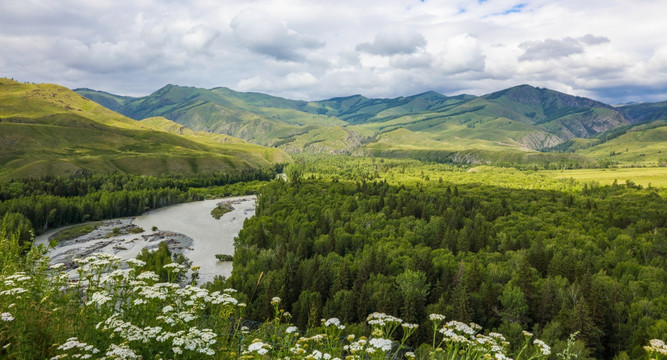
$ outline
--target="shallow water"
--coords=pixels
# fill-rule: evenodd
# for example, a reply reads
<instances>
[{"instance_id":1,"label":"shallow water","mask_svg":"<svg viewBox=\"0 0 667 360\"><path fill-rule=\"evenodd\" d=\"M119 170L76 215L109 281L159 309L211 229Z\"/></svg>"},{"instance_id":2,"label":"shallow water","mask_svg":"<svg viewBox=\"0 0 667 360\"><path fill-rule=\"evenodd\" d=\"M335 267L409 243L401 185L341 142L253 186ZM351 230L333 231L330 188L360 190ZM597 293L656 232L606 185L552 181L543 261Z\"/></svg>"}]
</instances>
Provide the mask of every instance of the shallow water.
<instances>
[{"instance_id":1,"label":"shallow water","mask_svg":"<svg viewBox=\"0 0 667 360\"><path fill-rule=\"evenodd\" d=\"M215 258L215 254L234 254L233 241L243 227L244 220L255 215L255 196L238 197L209 200L180 204L153 210L132 219L116 219L122 225L134 224L146 230L139 234L130 234L107 238L92 234L70 241L63 242L49 253L52 263L66 262L92 251L110 253L120 256L123 260L135 257L144 247L155 248L160 241L157 236L169 232L185 235L178 238L183 245L183 254L191 260L194 266L200 266L199 284L210 281L217 275L231 276L232 262L220 262ZM209 213L222 201L233 203L234 210L225 214L218 220ZM35 244L47 244L50 237L62 229L55 229L37 237ZM151 230L154 225L158 228L157 233Z\"/></svg>"}]
</instances>

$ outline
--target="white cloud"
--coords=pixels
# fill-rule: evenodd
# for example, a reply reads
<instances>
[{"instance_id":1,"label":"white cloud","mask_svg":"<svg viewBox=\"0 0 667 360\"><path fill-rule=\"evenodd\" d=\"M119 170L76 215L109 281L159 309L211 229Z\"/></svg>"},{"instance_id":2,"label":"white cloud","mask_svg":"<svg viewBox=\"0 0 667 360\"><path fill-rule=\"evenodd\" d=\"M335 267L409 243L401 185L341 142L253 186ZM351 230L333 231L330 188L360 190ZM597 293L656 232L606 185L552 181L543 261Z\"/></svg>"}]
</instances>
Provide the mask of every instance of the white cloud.
<instances>
[{"instance_id":1,"label":"white cloud","mask_svg":"<svg viewBox=\"0 0 667 360\"><path fill-rule=\"evenodd\" d=\"M288 29L286 25L274 18L269 13L259 10L249 9L241 12L232 20L230 25L238 41L250 50L254 52L272 57L278 60L287 61L301 61L306 60L302 50L315 49L321 47L325 44L312 36L301 34L291 29Z\"/></svg>"},{"instance_id":2,"label":"white cloud","mask_svg":"<svg viewBox=\"0 0 667 360\"><path fill-rule=\"evenodd\" d=\"M585 45L597 45L610 42L608 38L601 36L596 36L589 34L579 38L567 37L561 40L553 39L549 39L523 42L518 46L525 51L519 59L520 61L543 60L564 57L576 54L584 53Z\"/></svg>"},{"instance_id":3,"label":"white cloud","mask_svg":"<svg viewBox=\"0 0 667 360\"><path fill-rule=\"evenodd\" d=\"M389 31L384 31L376 34L373 42L369 43L368 42L362 43L356 46L356 50L376 55L382 55L411 54L415 52L426 45L426 41L423 35L415 31L405 30L398 31L394 30Z\"/></svg>"},{"instance_id":4,"label":"white cloud","mask_svg":"<svg viewBox=\"0 0 667 360\"><path fill-rule=\"evenodd\" d=\"M433 90L452 95L464 92L480 95L524 82L613 102L622 102L639 97L655 100L667 92L667 51L659 34L664 33L665 1L649 0L628 1L620 0L504 0L443 2L410 0L369 0L362 2L287 0L216 1L200 0L189 2L143 0L131 2L67 0L32 0L28 2L6 2L0 15L0 62L3 75L30 82L55 82L71 87L88 87L128 95L145 95L168 83L205 87L228 86L242 90L267 92L279 96L315 99L359 93L368 96L392 97Z\"/></svg>"},{"instance_id":5,"label":"white cloud","mask_svg":"<svg viewBox=\"0 0 667 360\"><path fill-rule=\"evenodd\" d=\"M202 25L198 25L189 30L186 34L184 34L181 40L183 45L188 51L196 53L202 53L207 51L213 41L219 34L219 32L213 28Z\"/></svg>"}]
</instances>

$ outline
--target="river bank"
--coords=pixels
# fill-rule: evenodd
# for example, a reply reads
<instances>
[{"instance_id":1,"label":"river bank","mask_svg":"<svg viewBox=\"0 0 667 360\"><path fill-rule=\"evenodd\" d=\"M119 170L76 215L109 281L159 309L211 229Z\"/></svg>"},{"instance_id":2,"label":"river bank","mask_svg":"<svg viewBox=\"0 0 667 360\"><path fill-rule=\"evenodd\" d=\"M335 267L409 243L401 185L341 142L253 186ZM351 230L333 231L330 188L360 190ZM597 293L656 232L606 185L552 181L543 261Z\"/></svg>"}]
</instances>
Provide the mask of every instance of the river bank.
<instances>
[{"instance_id":1,"label":"river bank","mask_svg":"<svg viewBox=\"0 0 667 360\"><path fill-rule=\"evenodd\" d=\"M62 263L72 269L74 259L84 257L96 252L103 252L113 254L125 259L135 258L143 248L154 249L161 242L166 241L172 253L182 253L192 261L193 266L199 266L199 283L211 281L216 275L231 276L232 262L221 262L214 258L216 254L234 254L233 241L243 227L244 220L255 215L255 196L244 196L200 201L175 205L150 211L137 217L106 220L92 232L62 241L48 253L52 263ZM210 212L222 202L230 203L233 209L216 220ZM64 228L58 228L36 237L35 244L47 245L52 237ZM143 228L143 232L134 234L139 228Z\"/></svg>"}]
</instances>

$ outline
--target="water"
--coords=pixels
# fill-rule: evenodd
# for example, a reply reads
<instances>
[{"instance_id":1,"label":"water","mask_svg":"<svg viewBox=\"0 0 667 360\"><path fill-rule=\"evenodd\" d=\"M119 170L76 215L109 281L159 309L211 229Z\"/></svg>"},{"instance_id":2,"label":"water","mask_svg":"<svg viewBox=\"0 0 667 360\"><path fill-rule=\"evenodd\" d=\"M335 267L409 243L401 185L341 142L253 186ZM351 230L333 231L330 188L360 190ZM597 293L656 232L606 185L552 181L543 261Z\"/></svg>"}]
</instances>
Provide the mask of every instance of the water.
<instances>
[{"instance_id":1,"label":"water","mask_svg":"<svg viewBox=\"0 0 667 360\"><path fill-rule=\"evenodd\" d=\"M210 281L217 275L231 276L232 262L221 262L214 258L216 254L234 254L233 241L243 227L244 220L254 216L256 197L252 196L239 197L209 200L180 204L153 210L135 218L115 219L110 221L100 230L72 240L64 241L49 253L52 263L67 263L78 257L84 257L94 252L105 252L120 256L123 260L135 257L144 247L155 248L162 239L172 239L172 245L180 249L192 262L194 266L200 266L199 284ZM144 228L144 233L123 235L106 238L105 233L116 227L123 227L133 225ZM221 201L232 202L234 210L225 214L217 221L210 213ZM55 229L37 237L35 244L47 244L50 237L62 229ZM151 231L153 226L157 227L157 231Z\"/></svg>"}]
</instances>

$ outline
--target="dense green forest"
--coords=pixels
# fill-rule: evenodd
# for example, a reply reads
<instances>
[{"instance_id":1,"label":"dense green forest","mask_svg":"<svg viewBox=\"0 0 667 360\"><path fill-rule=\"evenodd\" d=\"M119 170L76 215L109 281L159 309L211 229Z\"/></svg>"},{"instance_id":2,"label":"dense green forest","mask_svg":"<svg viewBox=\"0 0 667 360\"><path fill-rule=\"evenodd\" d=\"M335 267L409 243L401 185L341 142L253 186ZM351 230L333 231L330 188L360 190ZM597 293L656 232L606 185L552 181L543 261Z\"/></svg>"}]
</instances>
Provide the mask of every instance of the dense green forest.
<instances>
[{"instance_id":1,"label":"dense green forest","mask_svg":"<svg viewBox=\"0 0 667 360\"><path fill-rule=\"evenodd\" d=\"M209 197L218 197L255 191L259 185L258 181L272 180L278 172L282 170L282 164L270 168L245 171L236 173L214 174L184 177L172 176L155 177L120 174L107 175L84 173L71 177L50 177L20 179L2 183L0 187L0 218L5 218L4 222L11 222L15 228L23 228L21 239L26 242L31 236L29 230L33 230L38 233L50 228L96 220L138 215L152 209L188 201L200 200Z\"/></svg>"},{"instance_id":2,"label":"dense green forest","mask_svg":"<svg viewBox=\"0 0 667 360\"><path fill-rule=\"evenodd\" d=\"M653 338L664 338L667 333L667 275L665 259L667 252L667 203L660 189L645 188L631 183L607 186L551 180L532 182L530 177L504 179L490 175L479 175L457 168L434 165L426 166L410 161L330 158L288 166L289 182L272 182L262 190L255 217L247 221L237 240L233 273L227 284L249 295L248 314L259 321L271 315L270 297L279 296L299 327L317 326L321 318L336 316L346 323L360 323L373 311L387 312L426 326L428 313L442 313L452 319L479 324L506 334L513 344L521 344L522 329L534 332L557 349L563 349L569 334L577 333L583 355L607 359L623 353L635 359L644 355L643 345ZM428 326L419 327L413 345L429 340Z\"/></svg>"}]
</instances>

